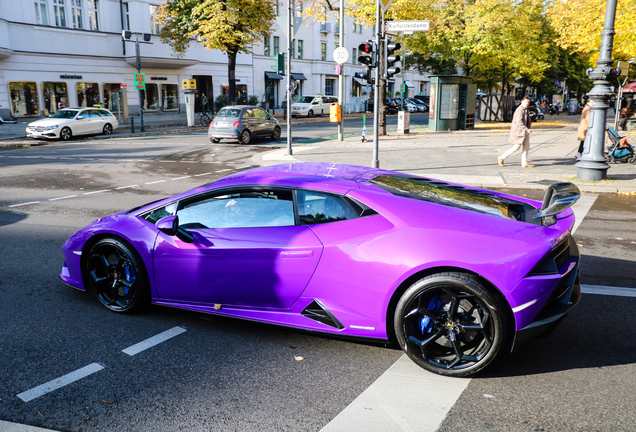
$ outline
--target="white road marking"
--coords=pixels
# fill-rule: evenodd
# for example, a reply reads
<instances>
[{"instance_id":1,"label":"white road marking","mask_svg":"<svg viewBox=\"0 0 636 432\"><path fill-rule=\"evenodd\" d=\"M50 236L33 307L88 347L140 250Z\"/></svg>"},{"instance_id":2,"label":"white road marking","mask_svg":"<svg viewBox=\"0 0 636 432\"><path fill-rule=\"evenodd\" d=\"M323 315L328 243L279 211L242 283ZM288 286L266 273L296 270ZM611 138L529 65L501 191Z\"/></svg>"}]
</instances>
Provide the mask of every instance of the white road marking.
<instances>
[{"instance_id":1,"label":"white road marking","mask_svg":"<svg viewBox=\"0 0 636 432\"><path fill-rule=\"evenodd\" d=\"M119 190L129 188L139 187L138 186L137 184L134 185L132 185L120 187L115 188L115 190Z\"/></svg>"},{"instance_id":2,"label":"white road marking","mask_svg":"<svg viewBox=\"0 0 636 432\"><path fill-rule=\"evenodd\" d=\"M145 183L146 185L160 183L168 181L166 180L161 180L157 181L149 182Z\"/></svg>"},{"instance_id":3,"label":"white road marking","mask_svg":"<svg viewBox=\"0 0 636 432\"><path fill-rule=\"evenodd\" d=\"M101 190L89 192L85 192L84 195L88 195L95 194L99 193L108 192L111 190L109 189L107 190Z\"/></svg>"},{"instance_id":4,"label":"white road marking","mask_svg":"<svg viewBox=\"0 0 636 432\"><path fill-rule=\"evenodd\" d=\"M25 402L27 402L51 392L88 376L105 368L97 363L93 363L89 365L68 374L26 391L17 395L21 399Z\"/></svg>"},{"instance_id":5,"label":"white road marking","mask_svg":"<svg viewBox=\"0 0 636 432\"><path fill-rule=\"evenodd\" d=\"M40 201L35 201L31 202L23 203L7 206L10 207L18 207L28 205L40 203Z\"/></svg>"},{"instance_id":6,"label":"white road marking","mask_svg":"<svg viewBox=\"0 0 636 432\"><path fill-rule=\"evenodd\" d=\"M599 195L586 193L587 194L582 194L578 201L572 206L573 212L574 210L576 220L572 230L572 234L576 231L591 208Z\"/></svg>"},{"instance_id":7,"label":"white road marking","mask_svg":"<svg viewBox=\"0 0 636 432\"><path fill-rule=\"evenodd\" d=\"M231 171L231 169L222 169L224 170L219 170L215 172L217 173L225 172L227 171Z\"/></svg>"},{"instance_id":8,"label":"white road marking","mask_svg":"<svg viewBox=\"0 0 636 432\"><path fill-rule=\"evenodd\" d=\"M636 297L636 288L611 287L607 286L590 285L582 284L581 289L583 294L602 295L610 296L629 297Z\"/></svg>"},{"instance_id":9,"label":"white road marking","mask_svg":"<svg viewBox=\"0 0 636 432\"><path fill-rule=\"evenodd\" d=\"M192 176L182 176L184 177L172 178L171 180L175 181L176 180L180 180L189 178Z\"/></svg>"},{"instance_id":10,"label":"white road marking","mask_svg":"<svg viewBox=\"0 0 636 432\"><path fill-rule=\"evenodd\" d=\"M60 197L49 199L49 201L54 201L66 199L77 197L77 195L72 195L68 196Z\"/></svg>"},{"instance_id":11,"label":"white road marking","mask_svg":"<svg viewBox=\"0 0 636 432\"><path fill-rule=\"evenodd\" d=\"M210 172L206 172L208 173L205 173L194 175L194 177L202 176L207 175L213 174Z\"/></svg>"},{"instance_id":12,"label":"white road marking","mask_svg":"<svg viewBox=\"0 0 636 432\"><path fill-rule=\"evenodd\" d=\"M135 355L147 349L159 344L176 336L186 331L186 329L177 326L145 340L129 347L121 351L131 356Z\"/></svg>"},{"instance_id":13,"label":"white road marking","mask_svg":"<svg viewBox=\"0 0 636 432\"><path fill-rule=\"evenodd\" d=\"M36 427L23 424L14 423L0 420L0 431L7 432L56 432L52 430Z\"/></svg>"}]
</instances>

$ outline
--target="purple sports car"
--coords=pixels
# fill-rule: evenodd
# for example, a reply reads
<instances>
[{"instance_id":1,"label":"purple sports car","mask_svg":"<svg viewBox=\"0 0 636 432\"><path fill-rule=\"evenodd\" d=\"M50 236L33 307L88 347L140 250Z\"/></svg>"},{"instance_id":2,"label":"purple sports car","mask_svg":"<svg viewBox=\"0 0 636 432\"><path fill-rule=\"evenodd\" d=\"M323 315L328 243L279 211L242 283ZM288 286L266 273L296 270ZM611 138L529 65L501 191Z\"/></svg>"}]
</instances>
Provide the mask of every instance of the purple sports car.
<instances>
[{"instance_id":1,"label":"purple sports car","mask_svg":"<svg viewBox=\"0 0 636 432\"><path fill-rule=\"evenodd\" d=\"M226 177L211 184L181 194L100 219L73 235L63 246L65 261L61 273L62 282L80 290L92 290L103 305L116 313L134 312L151 303L350 337L396 341L412 360L427 370L444 375L467 376L481 370L501 354L518 348L527 340L552 330L580 300L579 251L570 233L575 219L570 207L581 195L572 183L551 184L542 203L494 192L381 169L337 164L297 163L255 169Z\"/></svg>"}]
</instances>

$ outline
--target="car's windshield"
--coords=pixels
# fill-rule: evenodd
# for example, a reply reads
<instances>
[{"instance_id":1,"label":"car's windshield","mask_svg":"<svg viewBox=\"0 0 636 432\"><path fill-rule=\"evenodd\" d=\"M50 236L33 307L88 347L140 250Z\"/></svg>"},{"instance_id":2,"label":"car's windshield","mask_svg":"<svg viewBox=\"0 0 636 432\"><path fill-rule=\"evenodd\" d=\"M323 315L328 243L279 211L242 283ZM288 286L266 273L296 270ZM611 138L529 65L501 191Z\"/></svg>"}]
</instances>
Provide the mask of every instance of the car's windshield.
<instances>
[{"instance_id":1,"label":"car's windshield","mask_svg":"<svg viewBox=\"0 0 636 432\"><path fill-rule=\"evenodd\" d=\"M56 118L71 119L75 117L78 111L74 110L62 110L50 116L50 118Z\"/></svg>"},{"instance_id":2,"label":"car's windshield","mask_svg":"<svg viewBox=\"0 0 636 432\"><path fill-rule=\"evenodd\" d=\"M216 117L231 117L238 118L240 114L241 110L239 109L221 109L217 115Z\"/></svg>"},{"instance_id":3,"label":"car's windshield","mask_svg":"<svg viewBox=\"0 0 636 432\"><path fill-rule=\"evenodd\" d=\"M297 101L297 103L310 103L314 100L314 96L306 96L299 98Z\"/></svg>"}]
</instances>

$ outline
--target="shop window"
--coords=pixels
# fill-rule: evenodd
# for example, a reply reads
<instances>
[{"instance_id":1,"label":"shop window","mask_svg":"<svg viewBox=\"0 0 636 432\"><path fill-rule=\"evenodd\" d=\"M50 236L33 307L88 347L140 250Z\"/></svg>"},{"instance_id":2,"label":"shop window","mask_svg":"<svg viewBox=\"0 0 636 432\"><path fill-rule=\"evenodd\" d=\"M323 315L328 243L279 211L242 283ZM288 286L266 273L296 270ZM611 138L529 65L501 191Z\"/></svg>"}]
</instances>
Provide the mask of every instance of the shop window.
<instances>
[{"instance_id":1,"label":"shop window","mask_svg":"<svg viewBox=\"0 0 636 432\"><path fill-rule=\"evenodd\" d=\"M55 21L56 21L55 25L61 27L67 27L66 21L66 17L65 0L53 0L54 7Z\"/></svg>"},{"instance_id":2,"label":"shop window","mask_svg":"<svg viewBox=\"0 0 636 432\"><path fill-rule=\"evenodd\" d=\"M161 90L163 99L162 108L164 110L176 110L179 108L178 91L178 86L175 84L161 84Z\"/></svg>"},{"instance_id":3,"label":"shop window","mask_svg":"<svg viewBox=\"0 0 636 432\"><path fill-rule=\"evenodd\" d=\"M88 30L99 31L98 14L98 7L99 5L98 0L87 0L88 10Z\"/></svg>"},{"instance_id":4,"label":"shop window","mask_svg":"<svg viewBox=\"0 0 636 432\"><path fill-rule=\"evenodd\" d=\"M123 111L123 103L121 87L120 83L104 83L102 86L103 95L104 95L103 103L103 107L109 110L114 113L120 113L120 107Z\"/></svg>"},{"instance_id":5,"label":"shop window","mask_svg":"<svg viewBox=\"0 0 636 432\"><path fill-rule=\"evenodd\" d=\"M36 21L36 24L45 25L49 25L48 19L48 15L47 4L46 0L34 0Z\"/></svg>"},{"instance_id":6,"label":"shop window","mask_svg":"<svg viewBox=\"0 0 636 432\"><path fill-rule=\"evenodd\" d=\"M44 110L44 115L47 116L51 115L68 106L68 93L67 84L63 82L42 82Z\"/></svg>"},{"instance_id":7,"label":"shop window","mask_svg":"<svg viewBox=\"0 0 636 432\"><path fill-rule=\"evenodd\" d=\"M70 0L71 4L71 11L73 28L77 28L82 29L83 27L82 12L82 0Z\"/></svg>"},{"instance_id":8,"label":"shop window","mask_svg":"<svg viewBox=\"0 0 636 432\"><path fill-rule=\"evenodd\" d=\"M78 107L85 107L100 106L100 95L99 88L97 83L76 83L76 91L77 95Z\"/></svg>"},{"instance_id":9,"label":"shop window","mask_svg":"<svg viewBox=\"0 0 636 432\"><path fill-rule=\"evenodd\" d=\"M152 84L146 83L146 90L141 90L142 94L143 105L143 109L149 111L157 111L159 107L159 101L158 84Z\"/></svg>"},{"instance_id":10,"label":"shop window","mask_svg":"<svg viewBox=\"0 0 636 432\"><path fill-rule=\"evenodd\" d=\"M39 115L39 106L37 86L36 82L9 82L8 84L11 108L11 112L14 117L37 116Z\"/></svg>"}]
</instances>

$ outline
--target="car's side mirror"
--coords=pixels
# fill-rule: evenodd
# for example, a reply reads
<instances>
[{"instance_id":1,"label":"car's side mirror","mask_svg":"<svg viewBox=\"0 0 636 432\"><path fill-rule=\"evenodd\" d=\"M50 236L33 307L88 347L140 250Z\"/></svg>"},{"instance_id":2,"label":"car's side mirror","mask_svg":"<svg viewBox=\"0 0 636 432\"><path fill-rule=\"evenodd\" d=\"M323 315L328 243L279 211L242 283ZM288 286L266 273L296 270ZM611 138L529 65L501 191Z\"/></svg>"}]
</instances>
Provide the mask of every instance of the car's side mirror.
<instances>
[{"instance_id":1,"label":"car's side mirror","mask_svg":"<svg viewBox=\"0 0 636 432\"><path fill-rule=\"evenodd\" d=\"M84 116L80 115L75 119L80 120L84 119Z\"/></svg>"},{"instance_id":2,"label":"car's side mirror","mask_svg":"<svg viewBox=\"0 0 636 432\"><path fill-rule=\"evenodd\" d=\"M177 215L173 215L162 218L156 224L157 229L166 234L170 236L176 236L184 242L189 243L193 243L193 235L184 229L179 226L179 220Z\"/></svg>"}]
</instances>

